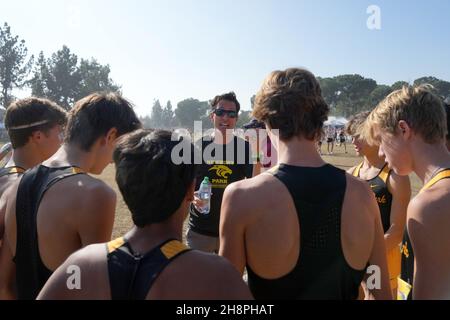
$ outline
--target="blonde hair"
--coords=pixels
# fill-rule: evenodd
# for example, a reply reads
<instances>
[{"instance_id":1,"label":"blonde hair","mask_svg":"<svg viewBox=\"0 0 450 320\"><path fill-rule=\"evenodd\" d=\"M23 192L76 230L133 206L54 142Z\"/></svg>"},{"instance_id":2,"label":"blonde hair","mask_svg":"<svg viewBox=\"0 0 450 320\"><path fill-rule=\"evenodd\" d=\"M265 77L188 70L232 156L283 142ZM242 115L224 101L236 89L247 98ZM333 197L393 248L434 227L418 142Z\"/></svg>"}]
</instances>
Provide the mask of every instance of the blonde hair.
<instances>
[{"instance_id":1,"label":"blonde hair","mask_svg":"<svg viewBox=\"0 0 450 320\"><path fill-rule=\"evenodd\" d=\"M386 97L370 114L363 129L363 135L366 141L371 144L379 144L378 138L374 134L374 129L377 128L392 135L397 134L398 122L402 120L406 122L412 129L415 133L420 135L426 143L431 144L444 140L447 132L444 106L443 102L437 95L433 93L433 88L430 84L425 84L414 87L405 85L402 89L395 91Z\"/></svg>"},{"instance_id":2,"label":"blonde hair","mask_svg":"<svg viewBox=\"0 0 450 320\"><path fill-rule=\"evenodd\" d=\"M323 99L320 86L314 75L306 69L292 68L282 71L274 71L266 78L260 90L256 96L253 111L253 115L257 120L263 121L270 129L279 129L280 139L284 140L288 140L296 136L301 136L309 140L313 140L320 136L324 121L326 121L329 110L327 103Z\"/></svg>"},{"instance_id":3,"label":"blonde hair","mask_svg":"<svg viewBox=\"0 0 450 320\"><path fill-rule=\"evenodd\" d=\"M365 123L367 119L370 114L370 111L364 111L359 113L352 117L346 125L345 127L345 131L348 135L362 137L362 133L364 126Z\"/></svg>"}]
</instances>

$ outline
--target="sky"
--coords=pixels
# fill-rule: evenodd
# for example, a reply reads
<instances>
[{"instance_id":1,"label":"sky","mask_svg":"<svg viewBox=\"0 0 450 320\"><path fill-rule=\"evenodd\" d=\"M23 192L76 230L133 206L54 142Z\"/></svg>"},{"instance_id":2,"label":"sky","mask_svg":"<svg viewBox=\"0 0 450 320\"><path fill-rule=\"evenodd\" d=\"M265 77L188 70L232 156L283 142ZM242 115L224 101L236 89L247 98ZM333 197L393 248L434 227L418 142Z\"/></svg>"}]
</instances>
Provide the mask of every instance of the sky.
<instances>
[{"instance_id":1,"label":"sky","mask_svg":"<svg viewBox=\"0 0 450 320\"><path fill-rule=\"evenodd\" d=\"M37 55L42 50L47 57L66 45L80 58L95 58L101 63L110 65L112 79L121 85L124 96L133 101L140 116L150 114L154 99L159 99L164 106L169 99L175 107L180 100L192 97L204 101L224 92L235 91L244 110L250 110L250 98L258 89L266 75L272 71L292 67L305 67L317 76L326 77L357 73L374 79L380 84L391 84L400 80L411 82L422 76L434 76L450 82L450 0L413 1L401 0L276 0L86 0L28 0L0 0L0 23L8 22L13 33L25 40L30 53ZM374 5L379 11L372 11Z\"/></svg>"}]
</instances>

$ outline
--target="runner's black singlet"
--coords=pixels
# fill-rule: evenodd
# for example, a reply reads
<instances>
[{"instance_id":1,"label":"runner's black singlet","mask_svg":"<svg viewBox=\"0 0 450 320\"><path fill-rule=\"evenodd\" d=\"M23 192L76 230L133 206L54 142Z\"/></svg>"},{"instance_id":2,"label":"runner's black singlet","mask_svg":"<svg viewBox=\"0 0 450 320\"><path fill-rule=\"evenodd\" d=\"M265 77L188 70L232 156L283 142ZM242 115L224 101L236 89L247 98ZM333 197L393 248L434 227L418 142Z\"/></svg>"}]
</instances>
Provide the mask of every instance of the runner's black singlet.
<instances>
[{"instance_id":1,"label":"runner's black singlet","mask_svg":"<svg viewBox=\"0 0 450 320\"><path fill-rule=\"evenodd\" d=\"M111 297L112 300L145 300L153 284L164 269L176 258L190 250L178 240L169 240L156 247L144 255L135 254L127 240L122 237L107 243L107 259Z\"/></svg>"},{"instance_id":2,"label":"runner's black singlet","mask_svg":"<svg viewBox=\"0 0 450 320\"><path fill-rule=\"evenodd\" d=\"M393 197L389 190L387 186L391 171L386 163L379 172L377 176L369 180L366 180L369 184L372 190L375 195L380 212L384 233L388 231L391 225L391 213L392 201ZM360 170L363 164L362 162L361 164L357 166L353 172L353 176L360 178Z\"/></svg>"},{"instance_id":3,"label":"runner's black singlet","mask_svg":"<svg viewBox=\"0 0 450 320\"><path fill-rule=\"evenodd\" d=\"M301 229L300 236L300 255L296 265L292 271L280 278L272 280L264 279L255 274L249 265L247 265L249 287L256 299L328 299L333 300L356 299L358 295L358 289L366 270L354 270L345 259L341 242L341 221L342 209L346 188L346 172L327 164L321 168L301 167L281 164L268 171L286 186L294 201Z\"/></svg>"},{"instance_id":4,"label":"runner's black singlet","mask_svg":"<svg viewBox=\"0 0 450 320\"><path fill-rule=\"evenodd\" d=\"M37 228L37 215L40 203L47 190L59 181L71 176L85 173L76 167L69 167L51 168L41 165L25 173L20 182L17 193L16 204L16 215L17 233L16 254L14 258L16 265L16 276L17 294L19 300L31 300L35 299L46 282L53 272L48 270L42 262L39 250Z\"/></svg>"}]
</instances>

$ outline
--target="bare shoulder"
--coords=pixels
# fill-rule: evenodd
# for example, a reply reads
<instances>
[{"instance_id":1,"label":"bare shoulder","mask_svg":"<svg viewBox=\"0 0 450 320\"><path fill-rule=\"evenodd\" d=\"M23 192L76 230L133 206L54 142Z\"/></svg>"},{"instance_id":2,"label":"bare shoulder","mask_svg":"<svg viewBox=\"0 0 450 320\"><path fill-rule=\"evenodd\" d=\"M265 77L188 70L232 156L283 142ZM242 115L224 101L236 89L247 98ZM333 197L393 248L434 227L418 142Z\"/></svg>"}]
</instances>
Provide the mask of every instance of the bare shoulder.
<instances>
[{"instance_id":1,"label":"bare shoulder","mask_svg":"<svg viewBox=\"0 0 450 320\"><path fill-rule=\"evenodd\" d=\"M106 244L96 244L87 246L70 255L62 265L53 273L40 293L37 299L90 299L92 298L97 299L108 298L106 257L107 253Z\"/></svg>"},{"instance_id":2,"label":"bare shoulder","mask_svg":"<svg viewBox=\"0 0 450 320\"><path fill-rule=\"evenodd\" d=\"M176 297L171 298L188 299L253 299L248 288L239 273L228 260L220 256L192 250L177 258L160 277L161 283L158 290L161 295L168 297L165 291L170 289Z\"/></svg>"},{"instance_id":3,"label":"bare shoulder","mask_svg":"<svg viewBox=\"0 0 450 320\"><path fill-rule=\"evenodd\" d=\"M408 219L412 219L427 226L441 225L445 221L450 221L450 199L450 184L440 184L420 193L412 199L408 207Z\"/></svg>"},{"instance_id":4,"label":"bare shoulder","mask_svg":"<svg viewBox=\"0 0 450 320\"><path fill-rule=\"evenodd\" d=\"M374 198L372 190L370 188L369 184L365 181L351 175L351 174L347 173L346 176L347 186L346 191L346 195L350 200L350 201L358 204L363 204L367 201L372 201Z\"/></svg>"}]
</instances>

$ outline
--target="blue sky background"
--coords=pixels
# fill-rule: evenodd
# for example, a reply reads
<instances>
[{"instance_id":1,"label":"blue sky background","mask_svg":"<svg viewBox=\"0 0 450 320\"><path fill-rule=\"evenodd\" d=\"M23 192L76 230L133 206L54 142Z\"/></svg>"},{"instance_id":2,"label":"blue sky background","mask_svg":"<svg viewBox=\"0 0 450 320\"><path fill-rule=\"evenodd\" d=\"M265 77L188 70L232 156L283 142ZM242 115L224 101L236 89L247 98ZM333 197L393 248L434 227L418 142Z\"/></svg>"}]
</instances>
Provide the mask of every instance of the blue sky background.
<instances>
[{"instance_id":1,"label":"blue sky background","mask_svg":"<svg viewBox=\"0 0 450 320\"><path fill-rule=\"evenodd\" d=\"M47 56L66 45L81 58L95 57L101 63L111 65L113 79L122 85L124 95L134 102L140 115L150 113L154 98L158 98L164 106L169 98L174 106L179 100L192 97L202 100L209 100L216 94L234 90L245 110L250 108L250 98L258 89L263 79L270 71L295 66L302 66L323 77L354 73L375 79L379 84L391 84L397 80L411 81L422 76L430 75L450 81L450 0L413 1L399 0L341 0L291 0L270 1L266 0L208 0L130 0L126 1L112 0L42 0L38 1L0 0L0 23L9 22L13 32L25 40L30 52L37 55L42 49ZM369 15L366 11L371 4L381 8L381 30L368 30L366 23Z\"/></svg>"}]
</instances>

